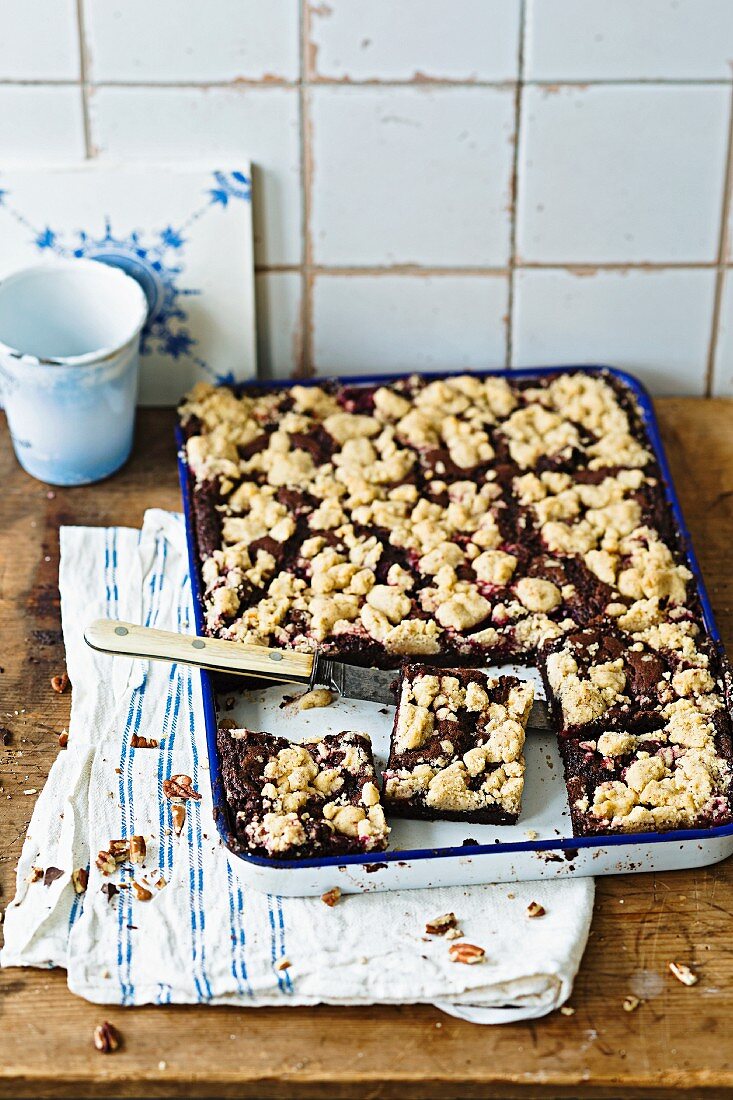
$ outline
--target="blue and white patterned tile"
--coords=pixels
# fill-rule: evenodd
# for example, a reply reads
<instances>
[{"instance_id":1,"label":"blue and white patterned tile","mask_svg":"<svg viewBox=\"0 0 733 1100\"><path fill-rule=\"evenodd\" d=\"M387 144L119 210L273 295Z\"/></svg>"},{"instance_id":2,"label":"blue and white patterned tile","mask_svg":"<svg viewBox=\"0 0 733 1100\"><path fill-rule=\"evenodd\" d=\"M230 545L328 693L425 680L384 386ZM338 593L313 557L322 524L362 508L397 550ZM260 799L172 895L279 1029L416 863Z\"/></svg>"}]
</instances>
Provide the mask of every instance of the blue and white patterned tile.
<instances>
[{"instance_id":1,"label":"blue and white patterned tile","mask_svg":"<svg viewBox=\"0 0 733 1100\"><path fill-rule=\"evenodd\" d=\"M583 263L691 263L712 261L717 257L730 106L730 88L724 85L680 86L634 84L555 88L525 87L522 96L517 223L517 249L522 261L554 264Z\"/></svg>"},{"instance_id":2,"label":"blue and white patterned tile","mask_svg":"<svg viewBox=\"0 0 733 1100\"><path fill-rule=\"evenodd\" d=\"M311 225L315 261L320 264L341 265L506 266L509 249L514 96L511 90L481 87L380 87L319 85L311 89L313 211Z\"/></svg>"},{"instance_id":3,"label":"blue and white patterned tile","mask_svg":"<svg viewBox=\"0 0 733 1100\"><path fill-rule=\"evenodd\" d=\"M712 269L627 270L623 271L589 270L582 274L558 269L516 271L513 301L513 367L601 363L623 368L638 376L654 394L703 395L712 320L716 272Z\"/></svg>"},{"instance_id":4,"label":"blue and white patterned tile","mask_svg":"<svg viewBox=\"0 0 733 1100\"><path fill-rule=\"evenodd\" d=\"M525 75L528 80L563 81L730 79L733 56L733 4L728 0L601 0L527 0L526 16Z\"/></svg>"},{"instance_id":5,"label":"blue and white patterned tile","mask_svg":"<svg viewBox=\"0 0 733 1100\"><path fill-rule=\"evenodd\" d=\"M149 83L184 82L208 83L259 80L297 80L299 73L299 0L153 0L85 0L85 26L91 78L95 81L129 81Z\"/></svg>"},{"instance_id":6,"label":"blue and white patterned tile","mask_svg":"<svg viewBox=\"0 0 733 1100\"><path fill-rule=\"evenodd\" d=\"M237 163L243 158L253 163L254 183L254 227L256 263L267 266L299 263L302 257L299 105L297 89L267 86L252 88L131 88L107 87L94 89L90 102L93 141L102 156L122 160L172 158L186 163L203 157L221 163Z\"/></svg>"},{"instance_id":7,"label":"blue and white patterned tile","mask_svg":"<svg viewBox=\"0 0 733 1100\"><path fill-rule=\"evenodd\" d=\"M172 404L199 378L215 381L248 378L256 373L250 168L246 161L240 169L190 168L158 165L112 166L89 163L74 168L10 169L0 172L0 274L34 263L55 258L89 258L118 266L137 279L147 296L150 313L141 341L141 403Z\"/></svg>"},{"instance_id":8,"label":"blue and white patterned tile","mask_svg":"<svg viewBox=\"0 0 733 1100\"><path fill-rule=\"evenodd\" d=\"M517 77L520 0L400 0L399 5L390 0L309 0L310 50L310 79L356 82L369 80L390 81L512 81Z\"/></svg>"},{"instance_id":9,"label":"blue and white patterned tile","mask_svg":"<svg viewBox=\"0 0 733 1100\"><path fill-rule=\"evenodd\" d=\"M0 47L0 80L20 80L24 81L47 80L75 80L79 78L79 41L75 0L3 0L1 12Z\"/></svg>"},{"instance_id":10,"label":"blue and white patterned tile","mask_svg":"<svg viewBox=\"0 0 733 1100\"><path fill-rule=\"evenodd\" d=\"M508 305L508 277L504 275L324 275L316 275L314 289L314 359L317 374L350 374L412 370L466 370L504 366L506 351L506 325Z\"/></svg>"}]
</instances>

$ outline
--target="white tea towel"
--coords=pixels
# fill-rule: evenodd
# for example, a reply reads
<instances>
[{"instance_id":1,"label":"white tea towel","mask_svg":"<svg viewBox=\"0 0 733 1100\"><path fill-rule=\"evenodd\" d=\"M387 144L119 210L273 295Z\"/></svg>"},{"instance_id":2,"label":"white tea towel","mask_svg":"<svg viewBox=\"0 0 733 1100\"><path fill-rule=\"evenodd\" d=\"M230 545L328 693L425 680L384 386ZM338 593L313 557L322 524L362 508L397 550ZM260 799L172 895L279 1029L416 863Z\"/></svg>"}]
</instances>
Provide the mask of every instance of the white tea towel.
<instances>
[{"instance_id":1,"label":"white tea towel","mask_svg":"<svg viewBox=\"0 0 733 1100\"><path fill-rule=\"evenodd\" d=\"M244 887L231 870L213 822L199 675L186 667L111 658L89 649L83 641L83 627L94 617L114 617L181 631L194 631L183 522L180 516L153 509L146 514L142 532L118 528L64 528L61 532L60 590L68 669L73 686L69 746L59 756L37 802L19 864L16 899L7 909L2 965L65 966L71 991L95 1002L124 1004L213 1002L247 1005L350 1004L427 1002L472 1021L494 1023L543 1015L566 1001L586 943L592 912L594 886L588 879L352 895L331 909L320 900L269 896ZM458 915L466 940L485 948L487 961L473 967L450 962L444 939L423 939L425 922L451 909ZM95 855L114 839L142 833L148 846L145 868L126 866L105 880L95 865ZM162 795L163 780L177 772L191 775L203 801L187 803L186 824L179 838L172 828L171 805ZM129 883L142 872L150 881L160 874L167 884L148 901L138 900L129 886L110 899L100 888L108 882ZM70 875L77 868L89 868L88 890L75 894ZM526 920L526 906L533 900L546 907L545 917ZM132 748L133 735L158 739L160 748ZM273 965L285 955L292 965L283 971Z\"/></svg>"}]
</instances>

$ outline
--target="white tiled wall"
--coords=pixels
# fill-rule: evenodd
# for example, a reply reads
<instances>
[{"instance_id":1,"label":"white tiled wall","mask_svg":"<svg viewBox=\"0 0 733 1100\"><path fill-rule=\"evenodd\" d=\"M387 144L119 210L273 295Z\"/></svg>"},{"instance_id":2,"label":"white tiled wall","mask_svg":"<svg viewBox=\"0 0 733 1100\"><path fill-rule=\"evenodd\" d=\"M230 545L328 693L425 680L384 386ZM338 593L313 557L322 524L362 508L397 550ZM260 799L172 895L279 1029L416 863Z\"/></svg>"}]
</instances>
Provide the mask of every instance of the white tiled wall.
<instances>
[{"instance_id":1,"label":"white tiled wall","mask_svg":"<svg viewBox=\"0 0 733 1100\"><path fill-rule=\"evenodd\" d=\"M709 85L629 83L563 87L527 86L522 90L522 117L518 169L517 254L524 263L714 263L718 254L731 90L723 85Z\"/></svg>"},{"instance_id":2,"label":"white tiled wall","mask_svg":"<svg viewBox=\"0 0 733 1100\"><path fill-rule=\"evenodd\" d=\"M409 278L390 273L338 275L318 273L313 287L313 363L319 373L365 373L365 369L404 370L439 370L447 361L456 368L469 369L503 362L508 304L507 279L500 275L416 275Z\"/></svg>"},{"instance_id":3,"label":"white tiled wall","mask_svg":"<svg viewBox=\"0 0 733 1100\"><path fill-rule=\"evenodd\" d=\"M513 97L510 90L479 87L390 86L338 87L322 85L308 90L312 151L310 231L314 264L322 266L385 266L414 263L425 267L506 266L510 255L511 140L514 121Z\"/></svg>"},{"instance_id":4,"label":"white tiled wall","mask_svg":"<svg viewBox=\"0 0 733 1100\"><path fill-rule=\"evenodd\" d=\"M228 157L254 160L259 367L263 376L605 361L636 371L658 393L733 393L733 210L731 206L731 96L733 92L733 0L231 0L3 0L0 10L0 160L46 160Z\"/></svg>"}]
</instances>

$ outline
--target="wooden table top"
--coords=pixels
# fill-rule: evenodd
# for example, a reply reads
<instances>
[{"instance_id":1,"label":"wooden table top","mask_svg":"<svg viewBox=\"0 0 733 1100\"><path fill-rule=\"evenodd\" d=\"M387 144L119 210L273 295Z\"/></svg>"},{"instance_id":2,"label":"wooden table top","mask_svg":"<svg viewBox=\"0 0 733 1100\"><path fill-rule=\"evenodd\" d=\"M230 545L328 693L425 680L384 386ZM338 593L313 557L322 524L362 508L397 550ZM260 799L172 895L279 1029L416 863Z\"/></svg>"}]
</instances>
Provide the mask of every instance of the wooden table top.
<instances>
[{"instance_id":1,"label":"wooden table top","mask_svg":"<svg viewBox=\"0 0 733 1100\"><path fill-rule=\"evenodd\" d=\"M125 1009L90 1005L68 993L63 971L3 970L0 974L0 1096L369 1097L645 1097L733 1095L733 861L704 870L599 878L595 914L589 943L571 1001L575 1015L554 1014L537 1021L488 1027L466 1024L429 1007L247 1009L195 1007ZM171 410L145 410L140 413L135 455L123 472L99 486L50 491L18 469L4 425L0 429L0 713L0 788L0 909L13 898L15 865L35 800L22 791L42 787L58 748L55 734L68 722L69 696L52 692L49 679L64 669L57 589L58 529L60 524L140 525L146 507L179 508ZM665 442L723 636L733 643L733 402L674 398L656 402ZM93 1028L107 1018L123 1033L123 1048L111 1055L100 1055L92 1045ZM670 959L690 964L700 975L698 984L688 989L666 970ZM623 1011L623 1001L631 993L645 999L634 1012Z\"/></svg>"}]
</instances>

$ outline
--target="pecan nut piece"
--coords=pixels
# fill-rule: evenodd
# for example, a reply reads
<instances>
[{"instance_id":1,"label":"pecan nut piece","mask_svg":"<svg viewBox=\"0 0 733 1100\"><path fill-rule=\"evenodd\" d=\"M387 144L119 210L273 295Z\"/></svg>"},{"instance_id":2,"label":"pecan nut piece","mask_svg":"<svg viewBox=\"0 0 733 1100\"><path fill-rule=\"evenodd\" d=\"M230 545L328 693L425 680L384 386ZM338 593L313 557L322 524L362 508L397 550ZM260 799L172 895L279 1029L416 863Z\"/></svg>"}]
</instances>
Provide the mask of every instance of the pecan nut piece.
<instances>
[{"instance_id":1,"label":"pecan nut piece","mask_svg":"<svg viewBox=\"0 0 733 1100\"><path fill-rule=\"evenodd\" d=\"M323 903L330 907L337 905L341 898L341 891L339 887L335 887L325 893L320 897Z\"/></svg>"},{"instance_id":2,"label":"pecan nut piece","mask_svg":"<svg viewBox=\"0 0 733 1100\"><path fill-rule=\"evenodd\" d=\"M103 875L110 875L114 873L117 867L117 863L111 852L102 850L98 854L95 861L97 867Z\"/></svg>"},{"instance_id":3,"label":"pecan nut piece","mask_svg":"<svg viewBox=\"0 0 733 1100\"><path fill-rule=\"evenodd\" d=\"M57 737L59 748L64 749L67 747L69 738L68 730L64 729L59 733Z\"/></svg>"},{"instance_id":4,"label":"pecan nut piece","mask_svg":"<svg viewBox=\"0 0 733 1100\"><path fill-rule=\"evenodd\" d=\"M137 900L144 901L149 901L153 896L152 892L140 883L134 880L132 882L132 888Z\"/></svg>"},{"instance_id":5,"label":"pecan nut piece","mask_svg":"<svg viewBox=\"0 0 733 1100\"><path fill-rule=\"evenodd\" d=\"M456 930L458 923L456 916L452 911L441 915L426 923L425 930L426 934L431 935L445 935L451 930Z\"/></svg>"},{"instance_id":6,"label":"pecan nut piece","mask_svg":"<svg viewBox=\"0 0 733 1100\"><path fill-rule=\"evenodd\" d=\"M131 738L131 748L155 748L159 747L159 743L158 739L148 738L134 733Z\"/></svg>"},{"instance_id":7,"label":"pecan nut piece","mask_svg":"<svg viewBox=\"0 0 733 1100\"><path fill-rule=\"evenodd\" d=\"M177 836L180 836L184 826L186 818L186 808L184 804L179 802L180 803L174 803L171 807L171 816L172 818L174 831Z\"/></svg>"},{"instance_id":8,"label":"pecan nut piece","mask_svg":"<svg viewBox=\"0 0 733 1100\"><path fill-rule=\"evenodd\" d=\"M483 948L466 942L452 943L449 949L449 957L452 962L460 963L471 965L483 962L486 956Z\"/></svg>"},{"instance_id":9,"label":"pecan nut piece","mask_svg":"<svg viewBox=\"0 0 733 1100\"><path fill-rule=\"evenodd\" d=\"M146 856L146 843L143 835L134 835L130 838L129 849L129 859L132 864L142 864Z\"/></svg>"},{"instance_id":10,"label":"pecan nut piece","mask_svg":"<svg viewBox=\"0 0 733 1100\"><path fill-rule=\"evenodd\" d=\"M61 675L56 675L51 678L50 683L52 690L57 693L61 694L67 691L70 683L68 675L65 670Z\"/></svg>"},{"instance_id":11,"label":"pecan nut piece","mask_svg":"<svg viewBox=\"0 0 733 1100\"><path fill-rule=\"evenodd\" d=\"M130 840L124 839L109 840L109 853L118 865L126 861L130 855Z\"/></svg>"},{"instance_id":12,"label":"pecan nut piece","mask_svg":"<svg viewBox=\"0 0 733 1100\"><path fill-rule=\"evenodd\" d=\"M527 916L531 918L543 917L546 913L545 908L540 903L533 901L527 906Z\"/></svg>"},{"instance_id":13,"label":"pecan nut piece","mask_svg":"<svg viewBox=\"0 0 733 1100\"><path fill-rule=\"evenodd\" d=\"M105 1021L94 1029L93 1038L94 1045L96 1049L103 1053L110 1053L116 1051L120 1045L120 1035L112 1024L107 1021Z\"/></svg>"},{"instance_id":14,"label":"pecan nut piece","mask_svg":"<svg viewBox=\"0 0 733 1100\"><path fill-rule=\"evenodd\" d=\"M72 871L71 879L74 890L76 894L81 894L86 891L88 884L88 871L84 868L80 868Z\"/></svg>"},{"instance_id":15,"label":"pecan nut piece","mask_svg":"<svg viewBox=\"0 0 733 1100\"><path fill-rule=\"evenodd\" d=\"M169 779L163 781L163 794L169 799L176 799L184 801L193 800L201 800L201 795L193 786L193 781L190 776L183 774L172 775Z\"/></svg>"},{"instance_id":16,"label":"pecan nut piece","mask_svg":"<svg viewBox=\"0 0 733 1100\"><path fill-rule=\"evenodd\" d=\"M103 875L108 875L113 874L117 867L127 860L131 858L131 840L127 839L114 839L109 841L108 849L99 852L96 861L96 865Z\"/></svg>"}]
</instances>

